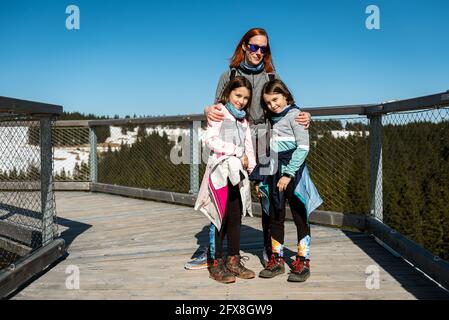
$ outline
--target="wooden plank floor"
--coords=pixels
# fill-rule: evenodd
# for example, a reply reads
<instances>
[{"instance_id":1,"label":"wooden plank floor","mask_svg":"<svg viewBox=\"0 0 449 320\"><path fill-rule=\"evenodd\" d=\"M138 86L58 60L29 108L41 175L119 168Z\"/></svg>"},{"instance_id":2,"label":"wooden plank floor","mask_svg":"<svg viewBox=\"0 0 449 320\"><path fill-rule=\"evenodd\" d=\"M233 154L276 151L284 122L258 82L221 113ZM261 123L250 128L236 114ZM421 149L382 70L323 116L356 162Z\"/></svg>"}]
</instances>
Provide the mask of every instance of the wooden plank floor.
<instances>
[{"instance_id":1,"label":"wooden plank floor","mask_svg":"<svg viewBox=\"0 0 449 320\"><path fill-rule=\"evenodd\" d=\"M200 213L188 207L134 199L106 194L81 192L62 192L56 194L59 230L69 246L69 256L14 295L12 299L449 299L447 293L401 259L395 257L366 235L316 225L312 225L311 276L306 283L287 283L287 273L272 279L237 280L235 284L224 285L209 279L207 270L184 270L183 265L200 246L207 243L208 220ZM262 234L260 218L243 218L241 253L250 258L246 265L257 272L263 268L260 262ZM78 266L80 273L80 289L71 290L66 288L67 266ZM294 256L296 237L293 222L286 222L286 256ZM367 289L366 284L367 277L366 270L371 264L379 268L380 289Z\"/></svg>"}]
</instances>

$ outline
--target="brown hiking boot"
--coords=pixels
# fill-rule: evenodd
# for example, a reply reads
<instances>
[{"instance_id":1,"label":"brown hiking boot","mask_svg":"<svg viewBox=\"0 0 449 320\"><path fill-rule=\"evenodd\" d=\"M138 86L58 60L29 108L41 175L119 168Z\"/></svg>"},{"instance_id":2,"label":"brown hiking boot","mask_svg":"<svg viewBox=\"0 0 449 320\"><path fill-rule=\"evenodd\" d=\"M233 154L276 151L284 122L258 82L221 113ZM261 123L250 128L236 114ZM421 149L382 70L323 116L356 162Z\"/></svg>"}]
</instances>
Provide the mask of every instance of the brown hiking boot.
<instances>
[{"instance_id":1,"label":"brown hiking boot","mask_svg":"<svg viewBox=\"0 0 449 320\"><path fill-rule=\"evenodd\" d=\"M285 262L283 258L284 257L278 257L277 255L273 254L272 253L271 257L266 266L259 274L259 277L264 278L272 278L285 272L285 268L284 264Z\"/></svg>"},{"instance_id":2,"label":"brown hiking boot","mask_svg":"<svg viewBox=\"0 0 449 320\"><path fill-rule=\"evenodd\" d=\"M208 260L208 266L209 274L210 278L222 283L234 283L236 280L234 275L228 271L224 265L223 260L221 259L216 259L214 260Z\"/></svg>"},{"instance_id":3,"label":"brown hiking boot","mask_svg":"<svg viewBox=\"0 0 449 320\"><path fill-rule=\"evenodd\" d=\"M309 278L310 274L310 260L305 260L305 258L303 257L297 256L295 261L293 262L291 271L288 278L288 281L293 282L303 282L307 280Z\"/></svg>"},{"instance_id":4,"label":"brown hiking boot","mask_svg":"<svg viewBox=\"0 0 449 320\"><path fill-rule=\"evenodd\" d=\"M233 275L243 279L251 279L255 277L255 273L251 270L246 268L242 263L242 260L246 260L249 258L245 257L241 257L240 255L235 255L233 256L228 256L227 259L226 263L226 267Z\"/></svg>"}]
</instances>

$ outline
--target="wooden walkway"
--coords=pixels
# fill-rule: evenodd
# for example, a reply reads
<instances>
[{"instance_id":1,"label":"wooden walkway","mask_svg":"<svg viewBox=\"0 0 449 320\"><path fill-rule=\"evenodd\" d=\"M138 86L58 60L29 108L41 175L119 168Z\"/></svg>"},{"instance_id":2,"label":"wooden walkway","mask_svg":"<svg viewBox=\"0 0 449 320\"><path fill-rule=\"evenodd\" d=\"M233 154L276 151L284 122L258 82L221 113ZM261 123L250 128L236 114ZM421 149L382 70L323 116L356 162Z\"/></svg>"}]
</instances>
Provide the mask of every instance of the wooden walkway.
<instances>
[{"instance_id":1,"label":"wooden walkway","mask_svg":"<svg viewBox=\"0 0 449 320\"><path fill-rule=\"evenodd\" d=\"M311 276L306 283L287 283L287 273L272 279L237 280L235 284L224 285L209 279L207 270L184 270L184 264L200 246L207 243L208 220L201 214L188 207L129 198L99 193L77 192L56 193L59 230L69 247L69 256L14 295L12 299L449 299L447 293L401 259L394 256L365 234L345 231L316 225L312 225ZM243 218L241 254L250 258L246 265L257 272L263 268L260 262L262 234L260 218ZM286 253L288 257L293 256L295 250L296 234L293 222L286 222ZM71 290L66 288L67 271L69 266L78 266L80 274L80 289ZM365 272L370 265L379 268L379 289L367 289L366 284L368 276Z\"/></svg>"}]
</instances>

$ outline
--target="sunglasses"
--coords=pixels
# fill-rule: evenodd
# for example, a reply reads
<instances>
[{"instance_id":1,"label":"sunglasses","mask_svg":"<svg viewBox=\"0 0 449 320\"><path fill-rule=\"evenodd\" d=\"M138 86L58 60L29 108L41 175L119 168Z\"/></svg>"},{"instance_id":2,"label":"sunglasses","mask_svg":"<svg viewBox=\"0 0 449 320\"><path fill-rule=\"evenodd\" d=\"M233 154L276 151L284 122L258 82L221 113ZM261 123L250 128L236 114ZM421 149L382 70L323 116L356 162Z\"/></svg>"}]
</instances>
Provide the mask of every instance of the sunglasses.
<instances>
[{"instance_id":1,"label":"sunglasses","mask_svg":"<svg viewBox=\"0 0 449 320\"><path fill-rule=\"evenodd\" d=\"M255 44L247 44L250 52L252 52L252 53L256 52L260 49L262 54L265 54L268 50L267 46L259 46Z\"/></svg>"}]
</instances>

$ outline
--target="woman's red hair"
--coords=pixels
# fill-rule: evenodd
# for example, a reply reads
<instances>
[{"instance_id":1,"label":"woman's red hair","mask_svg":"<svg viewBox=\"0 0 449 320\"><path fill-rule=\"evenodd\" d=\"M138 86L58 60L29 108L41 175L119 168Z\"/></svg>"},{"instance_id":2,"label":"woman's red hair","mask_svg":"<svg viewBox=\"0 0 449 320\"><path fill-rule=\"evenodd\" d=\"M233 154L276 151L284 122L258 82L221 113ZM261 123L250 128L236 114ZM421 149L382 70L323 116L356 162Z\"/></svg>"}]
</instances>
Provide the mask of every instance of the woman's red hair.
<instances>
[{"instance_id":1,"label":"woman's red hair","mask_svg":"<svg viewBox=\"0 0 449 320\"><path fill-rule=\"evenodd\" d=\"M232 68L238 68L240 64L245 58L245 53L242 48L242 44L248 44L248 41L253 37L259 35L265 36L267 39L267 51L264 56L264 67L265 71L269 73L274 71L274 66L272 60L271 50L270 48L268 34L264 29L260 28L253 28L248 31L245 34L241 39L237 46L233 55L231 59L230 66Z\"/></svg>"}]
</instances>

